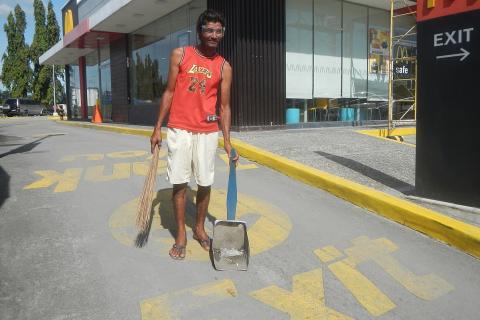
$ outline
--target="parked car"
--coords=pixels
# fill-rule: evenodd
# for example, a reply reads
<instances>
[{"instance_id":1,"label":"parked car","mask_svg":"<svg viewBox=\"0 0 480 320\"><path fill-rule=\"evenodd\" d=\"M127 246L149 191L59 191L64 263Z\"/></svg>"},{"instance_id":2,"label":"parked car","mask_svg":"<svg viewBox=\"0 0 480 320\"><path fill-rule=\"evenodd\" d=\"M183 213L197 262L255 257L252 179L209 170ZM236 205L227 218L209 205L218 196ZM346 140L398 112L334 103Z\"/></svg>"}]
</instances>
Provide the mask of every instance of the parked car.
<instances>
[{"instance_id":1,"label":"parked car","mask_svg":"<svg viewBox=\"0 0 480 320\"><path fill-rule=\"evenodd\" d=\"M8 116L21 115L44 115L44 107L40 104L30 99L24 98L10 98L5 101L3 108L3 113Z\"/></svg>"}]
</instances>

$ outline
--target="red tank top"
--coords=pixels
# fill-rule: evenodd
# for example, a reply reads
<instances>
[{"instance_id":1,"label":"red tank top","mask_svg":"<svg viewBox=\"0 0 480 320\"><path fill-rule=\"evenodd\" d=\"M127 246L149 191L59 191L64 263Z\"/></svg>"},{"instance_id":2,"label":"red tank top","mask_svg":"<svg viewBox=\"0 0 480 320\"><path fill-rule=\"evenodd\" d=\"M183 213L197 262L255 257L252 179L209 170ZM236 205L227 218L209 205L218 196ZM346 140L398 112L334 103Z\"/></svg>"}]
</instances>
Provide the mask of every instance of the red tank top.
<instances>
[{"instance_id":1,"label":"red tank top","mask_svg":"<svg viewBox=\"0 0 480 320\"><path fill-rule=\"evenodd\" d=\"M182 129L192 132L202 132L206 133L219 131L218 125L217 121L211 122L207 122L207 116L216 114L217 93L219 88L222 76L222 71L225 59L217 54L212 57L205 57L194 47L184 47L184 54L179 66L179 72L177 77L176 84L170 111L168 127Z\"/></svg>"}]
</instances>

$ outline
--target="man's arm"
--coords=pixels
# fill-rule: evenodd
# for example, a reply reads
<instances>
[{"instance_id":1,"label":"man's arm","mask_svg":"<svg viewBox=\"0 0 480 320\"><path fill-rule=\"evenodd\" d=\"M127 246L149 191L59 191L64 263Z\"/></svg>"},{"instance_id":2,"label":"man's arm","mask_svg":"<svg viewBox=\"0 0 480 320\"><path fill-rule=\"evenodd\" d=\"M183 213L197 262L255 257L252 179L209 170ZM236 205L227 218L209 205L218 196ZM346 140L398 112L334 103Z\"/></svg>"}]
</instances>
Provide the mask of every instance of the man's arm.
<instances>
[{"instance_id":1,"label":"man's arm","mask_svg":"<svg viewBox=\"0 0 480 320\"><path fill-rule=\"evenodd\" d=\"M150 139L151 143L151 151L153 154L154 146L156 145L161 146L162 139L161 132L161 127L164 120L170 110L176 83L177 78L179 71L179 66L183 52L184 48L176 48L171 52L170 59L169 72L168 77L167 86L162 96L159 107L159 111L157 121Z\"/></svg>"},{"instance_id":2,"label":"man's arm","mask_svg":"<svg viewBox=\"0 0 480 320\"><path fill-rule=\"evenodd\" d=\"M232 69L229 63L225 62L223 69L223 73L220 88L220 113L221 127L223 135L224 141L224 148L230 158L231 149L232 149L230 141L231 112L230 101L231 92L232 74ZM238 162L238 153L233 160Z\"/></svg>"}]
</instances>

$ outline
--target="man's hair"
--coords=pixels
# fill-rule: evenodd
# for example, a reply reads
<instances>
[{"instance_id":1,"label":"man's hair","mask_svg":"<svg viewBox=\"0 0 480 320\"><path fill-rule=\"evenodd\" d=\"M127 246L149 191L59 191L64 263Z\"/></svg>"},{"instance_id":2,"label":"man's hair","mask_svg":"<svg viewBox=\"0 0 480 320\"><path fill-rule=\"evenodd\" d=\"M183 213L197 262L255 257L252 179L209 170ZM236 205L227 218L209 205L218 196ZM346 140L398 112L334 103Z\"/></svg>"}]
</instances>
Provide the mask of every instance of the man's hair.
<instances>
[{"instance_id":1,"label":"man's hair","mask_svg":"<svg viewBox=\"0 0 480 320\"><path fill-rule=\"evenodd\" d=\"M208 22L212 22L216 23L217 22L221 23L222 27L225 27L225 20L222 14L218 13L218 12L211 9L208 9L199 15L197 22L197 32L199 35L202 31L202 26L206 25Z\"/></svg>"}]
</instances>

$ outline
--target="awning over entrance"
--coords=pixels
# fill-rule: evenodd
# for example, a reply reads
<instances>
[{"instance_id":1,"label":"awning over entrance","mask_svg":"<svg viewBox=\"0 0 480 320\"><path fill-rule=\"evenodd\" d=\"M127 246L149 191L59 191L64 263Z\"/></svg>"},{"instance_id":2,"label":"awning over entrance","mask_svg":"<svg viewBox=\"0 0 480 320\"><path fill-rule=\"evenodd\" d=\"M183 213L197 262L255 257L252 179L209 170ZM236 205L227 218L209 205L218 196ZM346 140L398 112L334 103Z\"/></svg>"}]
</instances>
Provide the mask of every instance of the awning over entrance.
<instances>
[{"instance_id":1,"label":"awning over entrance","mask_svg":"<svg viewBox=\"0 0 480 320\"><path fill-rule=\"evenodd\" d=\"M103 46L117 39L122 35L119 33L97 31L89 30L89 19L84 19L70 32L65 35L63 40L60 41L40 57L40 63L50 65L52 64L61 65L71 64L77 62L80 57L84 56L98 48Z\"/></svg>"},{"instance_id":2,"label":"awning over entrance","mask_svg":"<svg viewBox=\"0 0 480 320\"><path fill-rule=\"evenodd\" d=\"M60 41L51 48L40 57L40 64L45 64L49 65L54 64L64 65L77 62L79 58L93 51L97 48L116 40L123 34L130 33L167 14L189 2L191 0L111 0L104 5L89 17L82 20L69 33L65 34L64 39Z\"/></svg>"}]
</instances>

